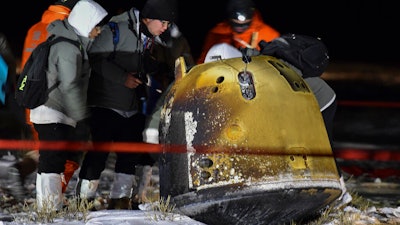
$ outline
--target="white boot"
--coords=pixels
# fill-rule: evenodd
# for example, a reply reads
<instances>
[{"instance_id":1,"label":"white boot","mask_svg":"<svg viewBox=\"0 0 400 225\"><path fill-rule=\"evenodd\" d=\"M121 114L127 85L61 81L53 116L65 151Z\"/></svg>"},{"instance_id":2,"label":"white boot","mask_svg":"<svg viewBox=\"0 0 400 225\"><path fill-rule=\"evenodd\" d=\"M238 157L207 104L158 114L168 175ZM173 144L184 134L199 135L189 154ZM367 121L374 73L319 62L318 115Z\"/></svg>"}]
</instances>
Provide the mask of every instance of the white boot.
<instances>
[{"instance_id":1,"label":"white boot","mask_svg":"<svg viewBox=\"0 0 400 225\"><path fill-rule=\"evenodd\" d=\"M63 202L63 198L61 180L61 174L51 173L42 173L39 175L38 173L36 186L38 210L42 210L50 212L60 210L62 209Z\"/></svg>"},{"instance_id":2,"label":"white boot","mask_svg":"<svg viewBox=\"0 0 400 225\"><path fill-rule=\"evenodd\" d=\"M43 203L42 205L43 201L43 194L41 190L42 190L41 185L41 174L37 173L36 176L36 199L37 207L38 209L42 209Z\"/></svg>"},{"instance_id":3,"label":"white boot","mask_svg":"<svg viewBox=\"0 0 400 225\"><path fill-rule=\"evenodd\" d=\"M77 196L78 196L82 199L88 199L93 200L96 196L96 192L99 184L99 180L93 180L79 179L78 183L77 181L77 186L76 188L77 192Z\"/></svg>"},{"instance_id":4,"label":"white boot","mask_svg":"<svg viewBox=\"0 0 400 225\"><path fill-rule=\"evenodd\" d=\"M139 203L145 203L150 201L147 198L147 192L150 186L150 184L152 176L152 167L147 165L148 166L144 166L142 172L142 176L141 174L138 190L137 199Z\"/></svg>"},{"instance_id":5,"label":"white boot","mask_svg":"<svg viewBox=\"0 0 400 225\"><path fill-rule=\"evenodd\" d=\"M111 189L110 194L110 198L113 199L123 198L125 197L129 198L131 197L132 187L135 177L134 175L121 173L115 173L114 176L114 180Z\"/></svg>"},{"instance_id":6,"label":"white boot","mask_svg":"<svg viewBox=\"0 0 400 225\"><path fill-rule=\"evenodd\" d=\"M143 137L143 141L147 143L158 144L159 144L159 133L158 128L148 128L144 130L142 134Z\"/></svg>"}]
</instances>

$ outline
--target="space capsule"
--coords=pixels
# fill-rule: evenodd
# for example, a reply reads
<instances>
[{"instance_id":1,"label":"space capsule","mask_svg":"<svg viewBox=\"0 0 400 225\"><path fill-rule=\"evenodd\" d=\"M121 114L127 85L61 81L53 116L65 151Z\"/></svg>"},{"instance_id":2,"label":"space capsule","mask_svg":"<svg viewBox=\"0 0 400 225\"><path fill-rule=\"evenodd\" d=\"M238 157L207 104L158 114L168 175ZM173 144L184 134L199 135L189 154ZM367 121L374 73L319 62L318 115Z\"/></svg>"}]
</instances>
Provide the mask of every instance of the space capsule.
<instances>
[{"instance_id":1,"label":"space capsule","mask_svg":"<svg viewBox=\"0 0 400 225\"><path fill-rule=\"evenodd\" d=\"M182 59L179 66L182 71L182 78L173 85L165 98L161 113L159 133L162 150L160 161L160 195L164 198L169 197L179 212L210 225L257 224L281 224L306 217L327 206L340 196L341 192L338 172L319 106L310 88L298 74L275 57L260 55L245 61L240 57L220 60L197 65L187 71Z\"/></svg>"}]
</instances>

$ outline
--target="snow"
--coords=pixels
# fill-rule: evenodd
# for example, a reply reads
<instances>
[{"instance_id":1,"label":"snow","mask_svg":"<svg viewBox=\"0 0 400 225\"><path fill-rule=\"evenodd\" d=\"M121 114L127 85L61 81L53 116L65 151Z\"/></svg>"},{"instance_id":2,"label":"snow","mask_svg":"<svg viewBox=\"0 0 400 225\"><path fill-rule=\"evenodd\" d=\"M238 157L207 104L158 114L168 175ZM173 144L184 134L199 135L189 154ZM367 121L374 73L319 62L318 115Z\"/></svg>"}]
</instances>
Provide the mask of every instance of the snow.
<instances>
[{"instance_id":1,"label":"snow","mask_svg":"<svg viewBox=\"0 0 400 225\"><path fill-rule=\"evenodd\" d=\"M53 222L47 224L62 225L167 225L171 224L176 225L206 225L187 216L173 213L165 213L151 210L152 207L149 203L147 204L138 205L141 210L107 210L89 211L85 221L81 220L73 220L69 218L56 218ZM33 217L25 212L15 213L10 214L1 209L0 214L0 225L42 225L45 223L35 223L27 218ZM6 182L7 173L6 172L8 167L16 161L15 157L6 160L3 156L0 160L0 194L2 202L7 202L7 198L9 201L9 195L2 191L2 187ZM105 190L109 190L113 175L113 171L108 168L102 173L101 180L101 185L99 185L99 192L104 192ZM34 197L35 184L34 186L36 173L32 173L26 180L26 186L32 196L30 197ZM73 178L71 179L66 192L68 197L75 187L79 170L76 170L74 174ZM158 183L158 176L153 176L152 178L153 182ZM34 201L34 198L31 198L27 201ZM153 170L157 173L155 167ZM110 163L113 161L111 158Z\"/></svg>"},{"instance_id":2,"label":"snow","mask_svg":"<svg viewBox=\"0 0 400 225\"><path fill-rule=\"evenodd\" d=\"M82 221L70 220L60 218L56 219L52 224L57 225L134 225L167 225L171 224L176 225L205 225L203 223L193 220L186 216L178 214L169 214L166 216L159 212L150 211L132 210L104 210L100 211L89 212L89 214L86 221ZM5 222L0 221L0 225L21 225L19 224L30 225L39 224L41 223L22 222Z\"/></svg>"},{"instance_id":3,"label":"snow","mask_svg":"<svg viewBox=\"0 0 400 225\"><path fill-rule=\"evenodd\" d=\"M46 224L63 225L171 225L212 225L200 222L182 214L170 213L166 213L150 210L155 208L148 205L139 205L140 210L101 210L88 212L84 220L77 220L66 218L57 218L51 223ZM398 201L394 203L380 207L372 206L365 209L360 209L351 204L337 211L333 211L328 215L324 215L325 218L323 222L317 223L323 225L336 225L343 224L343 221L352 221L351 224L400 224L400 207ZM35 223L28 220L29 213L8 214L4 208L0 212L0 225L42 225L47 223ZM106 169L102 174L103 181L99 191L104 191L109 189L109 185L113 174L112 170ZM369 183L369 191L375 190L375 192L383 193L383 186L380 182L373 185ZM395 194L389 197L392 201L399 198L396 192L400 189L400 185L390 189ZM29 190L34 190L34 176L27 180L33 182L27 185ZM351 189L355 188L354 185L360 183L355 181L345 183ZM74 187L77 178L76 175L71 179L69 187ZM0 188L1 201L8 197ZM0 184L4 184L5 180L0 175ZM158 176L154 176L154 181L158 182ZM1 166L7 167L7 164ZM0 170L0 173L5 171ZM387 195L385 199L388 199ZM379 201L382 203L385 201ZM392 187L393 185L387 187Z\"/></svg>"},{"instance_id":4,"label":"snow","mask_svg":"<svg viewBox=\"0 0 400 225\"><path fill-rule=\"evenodd\" d=\"M54 225L207 225L205 224L194 220L186 216L178 214L168 214L166 215L160 212L141 210L102 210L100 211L89 212L89 214L86 221L81 221L62 219L57 219L52 223L48 223ZM394 208L386 207L378 209L374 207L369 208L364 214L359 209L348 206L343 209L347 216L349 221L358 222L363 221L365 222L360 224L400 224L400 207ZM0 221L0 225L43 225L43 223L21 222L12 222ZM340 218L332 218L332 221L320 224L331 225L340 224ZM385 221L388 223L381 223Z\"/></svg>"}]
</instances>

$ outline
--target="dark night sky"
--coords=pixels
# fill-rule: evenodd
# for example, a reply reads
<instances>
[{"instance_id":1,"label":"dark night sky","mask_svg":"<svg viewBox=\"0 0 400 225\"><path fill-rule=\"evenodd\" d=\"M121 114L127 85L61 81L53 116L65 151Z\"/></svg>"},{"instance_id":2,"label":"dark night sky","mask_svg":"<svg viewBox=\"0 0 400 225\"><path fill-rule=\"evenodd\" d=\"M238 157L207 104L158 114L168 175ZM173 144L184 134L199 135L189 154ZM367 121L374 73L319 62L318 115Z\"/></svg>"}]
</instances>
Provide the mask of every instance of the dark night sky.
<instances>
[{"instance_id":1,"label":"dark night sky","mask_svg":"<svg viewBox=\"0 0 400 225\"><path fill-rule=\"evenodd\" d=\"M337 1L283 1L253 0L264 16L264 20L282 33L296 33L307 34L321 37L328 47L332 60L375 62L398 62L400 58L400 47L398 43L397 28L400 21L400 15L394 1L347 0ZM226 0L202 0L198 1L188 0L179 0L179 17L178 24L182 32L186 35L195 57L199 53L204 36L209 29L218 22L223 19ZM15 52L18 57L22 50L23 40L27 30L32 24L40 19L42 12L54 1L44 0L17 1L8 2L11 6L1 8L1 31L6 34L13 46ZM132 5L140 7L144 0L98 0L111 14L119 8L128 8Z\"/></svg>"}]
</instances>

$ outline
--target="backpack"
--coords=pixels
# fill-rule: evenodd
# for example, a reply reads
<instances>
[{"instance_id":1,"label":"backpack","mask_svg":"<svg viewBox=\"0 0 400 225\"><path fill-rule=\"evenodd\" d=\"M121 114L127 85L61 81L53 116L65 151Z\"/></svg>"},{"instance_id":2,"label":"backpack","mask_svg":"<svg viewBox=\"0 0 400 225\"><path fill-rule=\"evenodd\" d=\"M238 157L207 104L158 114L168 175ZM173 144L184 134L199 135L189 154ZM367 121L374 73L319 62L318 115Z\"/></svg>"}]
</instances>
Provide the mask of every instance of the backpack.
<instances>
[{"instance_id":1,"label":"backpack","mask_svg":"<svg viewBox=\"0 0 400 225\"><path fill-rule=\"evenodd\" d=\"M270 42L260 41L259 45L261 50L260 49L260 53L264 55L270 55L286 61L301 70L303 74L303 78L310 77L320 76L324 72L328 65L329 61L329 57L327 48L325 44L318 38L313 37L305 35L294 34L288 33L290 34L285 34L275 39Z\"/></svg>"},{"instance_id":2,"label":"backpack","mask_svg":"<svg viewBox=\"0 0 400 225\"><path fill-rule=\"evenodd\" d=\"M23 107L27 108L32 109L44 104L48 99L48 94L58 86L60 82L57 82L49 88L47 82L48 60L49 52L52 45L61 41L66 41L72 44L81 50L82 55L84 54L81 45L78 41L73 40L63 37L56 37L52 35L45 41L41 43L35 48L30 56L27 61L17 81L15 93L15 98L18 104Z\"/></svg>"}]
</instances>

